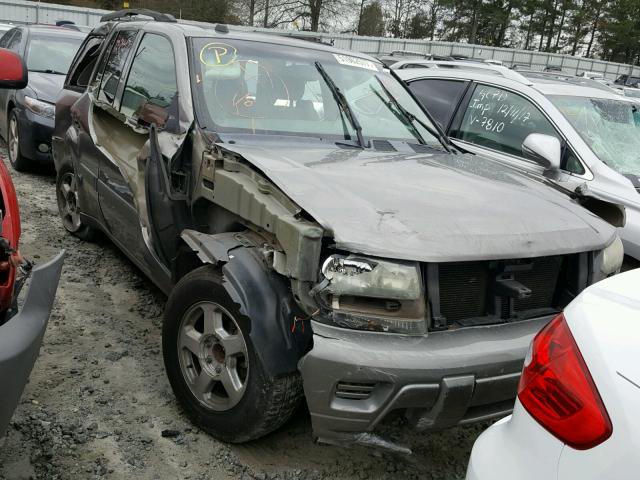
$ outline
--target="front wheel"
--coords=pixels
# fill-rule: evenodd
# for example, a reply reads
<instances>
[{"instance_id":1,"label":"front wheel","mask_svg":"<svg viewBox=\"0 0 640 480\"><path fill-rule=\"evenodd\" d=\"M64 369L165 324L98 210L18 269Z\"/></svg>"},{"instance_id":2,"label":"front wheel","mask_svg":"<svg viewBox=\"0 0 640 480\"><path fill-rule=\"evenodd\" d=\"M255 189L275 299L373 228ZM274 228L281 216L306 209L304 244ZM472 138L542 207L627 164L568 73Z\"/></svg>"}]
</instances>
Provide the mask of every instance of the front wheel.
<instances>
[{"instance_id":1,"label":"front wheel","mask_svg":"<svg viewBox=\"0 0 640 480\"><path fill-rule=\"evenodd\" d=\"M83 223L80 215L79 200L77 188L77 177L74 171L69 167L65 167L57 174L56 185L56 192L59 214L61 218L64 228L70 233L85 241L91 241L95 239L97 231Z\"/></svg>"},{"instance_id":2,"label":"front wheel","mask_svg":"<svg viewBox=\"0 0 640 480\"><path fill-rule=\"evenodd\" d=\"M10 112L9 117L8 128L7 143L9 160L13 168L17 171L26 171L30 166L30 161L22 155L20 147L20 137L18 119L15 109Z\"/></svg>"},{"instance_id":3,"label":"front wheel","mask_svg":"<svg viewBox=\"0 0 640 480\"><path fill-rule=\"evenodd\" d=\"M194 423L220 440L233 443L246 442L263 436L279 427L288 420L297 407L302 396L301 380L298 372L277 378L268 375L248 335L250 322L260 319L250 319L241 313L223 286L221 273L212 266L203 266L191 272L181 279L173 290L166 305L162 337L165 368L174 393Z\"/></svg>"}]
</instances>

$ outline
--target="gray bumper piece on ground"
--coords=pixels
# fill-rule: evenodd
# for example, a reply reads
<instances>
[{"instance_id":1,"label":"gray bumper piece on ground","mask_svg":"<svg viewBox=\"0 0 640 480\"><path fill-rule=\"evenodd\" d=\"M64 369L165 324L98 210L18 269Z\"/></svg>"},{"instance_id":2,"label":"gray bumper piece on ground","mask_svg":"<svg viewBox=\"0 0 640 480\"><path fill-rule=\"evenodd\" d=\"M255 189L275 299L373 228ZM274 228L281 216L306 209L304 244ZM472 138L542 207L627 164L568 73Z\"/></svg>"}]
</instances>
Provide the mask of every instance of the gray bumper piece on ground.
<instances>
[{"instance_id":1,"label":"gray bumper piece on ground","mask_svg":"<svg viewBox=\"0 0 640 480\"><path fill-rule=\"evenodd\" d=\"M410 423L418 430L435 430L504 416L512 410L524 358L533 337L553 316L504 324L464 328L430 333L424 336L410 336L350 330L313 322L314 338L313 349L300 360L299 364L315 437L327 443L353 442L370 432L393 410L403 410Z\"/></svg>"},{"instance_id":2,"label":"gray bumper piece on ground","mask_svg":"<svg viewBox=\"0 0 640 480\"><path fill-rule=\"evenodd\" d=\"M46 264L38 265L31 274L31 283L21 310L5 324L0 327L0 437L4 435L14 411L19 401L38 354L54 300L60 276L64 257L64 250Z\"/></svg>"}]
</instances>

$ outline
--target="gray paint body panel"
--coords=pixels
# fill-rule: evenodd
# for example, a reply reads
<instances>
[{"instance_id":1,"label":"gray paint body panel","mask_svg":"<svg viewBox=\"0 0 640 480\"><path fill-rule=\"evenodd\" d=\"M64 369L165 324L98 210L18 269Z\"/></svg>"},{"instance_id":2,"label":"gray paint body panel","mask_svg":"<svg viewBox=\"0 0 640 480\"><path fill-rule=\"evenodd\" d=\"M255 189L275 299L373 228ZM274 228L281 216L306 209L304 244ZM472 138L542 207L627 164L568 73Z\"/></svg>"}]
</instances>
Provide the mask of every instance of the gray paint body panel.
<instances>
[{"instance_id":1,"label":"gray paint body panel","mask_svg":"<svg viewBox=\"0 0 640 480\"><path fill-rule=\"evenodd\" d=\"M47 263L37 267L32 272L31 283L23 306L20 312L0 327L0 383L2 390L0 397L0 436L4 435L10 420L22 394L38 354L54 300L63 263L64 252L61 252L53 259Z\"/></svg>"},{"instance_id":2,"label":"gray paint body panel","mask_svg":"<svg viewBox=\"0 0 640 480\"><path fill-rule=\"evenodd\" d=\"M237 145L225 143L218 146L240 155L261 171L332 235L338 247L354 252L389 258L430 262L523 258L574 253L601 249L611 242L615 233L612 227L560 192L514 169L482 156L470 155L392 153L328 147L271 145L263 143Z\"/></svg>"},{"instance_id":3,"label":"gray paint body panel","mask_svg":"<svg viewBox=\"0 0 640 480\"><path fill-rule=\"evenodd\" d=\"M324 441L340 440L344 435L374 430L378 423L393 409L407 409L407 416L418 429L428 430L450 427L458 424L488 419L507 414L512 407L523 362L532 337L552 318L548 316L525 321L437 332L422 336L412 336L347 330L312 321L314 348L298 362L303 377L305 394L312 419L314 434ZM345 400L336 396L337 382L368 383L376 385L371 396L362 400ZM469 407L488 406L486 410L477 411L469 416Z\"/></svg>"}]
</instances>

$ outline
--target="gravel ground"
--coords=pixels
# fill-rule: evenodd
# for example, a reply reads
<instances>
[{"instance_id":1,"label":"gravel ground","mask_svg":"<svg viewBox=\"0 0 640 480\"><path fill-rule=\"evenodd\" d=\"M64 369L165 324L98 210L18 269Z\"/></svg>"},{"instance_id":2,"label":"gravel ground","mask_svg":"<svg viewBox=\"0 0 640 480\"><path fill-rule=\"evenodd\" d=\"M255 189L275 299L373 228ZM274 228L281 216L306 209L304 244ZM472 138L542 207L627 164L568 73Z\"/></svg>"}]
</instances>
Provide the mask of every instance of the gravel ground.
<instances>
[{"instance_id":1,"label":"gravel ground","mask_svg":"<svg viewBox=\"0 0 640 480\"><path fill-rule=\"evenodd\" d=\"M107 239L87 244L65 233L57 215L53 173L20 174L11 170L21 206L22 226L21 251L36 262L43 262L64 248L67 254L56 301L38 360L6 436L0 443L0 478L13 479L29 478L48 479L92 478L181 479L330 479L409 478L453 480L463 478L473 441L486 425L453 429L443 432L418 435L403 427L401 417L390 422L385 427L389 436L411 447L415 453L409 457L377 452L361 447L349 449L318 445L313 442L308 412L303 408L278 432L246 445L228 445L220 443L192 425L177 405L164 373L160 347L161 319L165 297ZM6 157L6 148L1 144L0 155Z\"/></svg>"}]
</instances>

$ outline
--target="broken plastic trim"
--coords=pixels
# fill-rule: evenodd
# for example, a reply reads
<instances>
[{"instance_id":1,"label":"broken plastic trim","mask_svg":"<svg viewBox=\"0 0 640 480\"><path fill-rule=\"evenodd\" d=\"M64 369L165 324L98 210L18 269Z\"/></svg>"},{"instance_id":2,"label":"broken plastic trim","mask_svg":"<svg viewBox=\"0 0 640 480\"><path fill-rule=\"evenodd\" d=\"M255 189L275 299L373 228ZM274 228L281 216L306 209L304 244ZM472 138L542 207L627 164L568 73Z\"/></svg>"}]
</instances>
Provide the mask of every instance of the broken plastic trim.
<instances>
[{"instance_id":1,"label":"broken plastic trim","mask_svg":"<svg viewBox=\"0 0 640 480\"><path fill-rule=\"evenodd\" d=\"M411 455L413 451L408 447L386 439L376 434L368 432L361 432L359 433L342 433L338 438L330 438L318 437L318 442L330 445L343 446L349 446L358 445L398 454Z\"/></svg>"}]
</instances>

